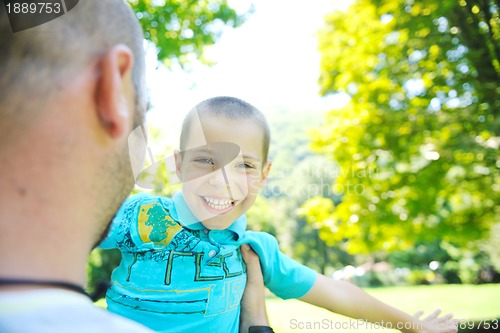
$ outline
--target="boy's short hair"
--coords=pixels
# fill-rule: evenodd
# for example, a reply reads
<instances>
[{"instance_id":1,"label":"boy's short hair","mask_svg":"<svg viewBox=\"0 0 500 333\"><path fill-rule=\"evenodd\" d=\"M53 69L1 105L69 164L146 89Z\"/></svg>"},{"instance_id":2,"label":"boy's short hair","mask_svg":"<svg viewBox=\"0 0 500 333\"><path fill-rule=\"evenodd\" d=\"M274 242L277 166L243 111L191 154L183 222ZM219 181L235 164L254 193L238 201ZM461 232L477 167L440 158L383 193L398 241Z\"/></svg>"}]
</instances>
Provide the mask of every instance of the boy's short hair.
<instances>
[{"instance_id":1,"label":"boy's short hair","mask_svg":"<svg viewBox=\"0 0 500 333\"><path fill-rule=\"evenodd\" d=\"M188 112L183 122L180 138L180 149L184 150L191 123L194 116L201 118L204 116L217 116L235 120L240 119L246 119L254 121L256 124L260 126L263 132L263 163L266 163L268 155L270 142L270 130L269 125L263 113L251 104L238 98L226 96L220 96L218 97L214 97L201 102L198 105Z\"/></svg>"}]
</instances>

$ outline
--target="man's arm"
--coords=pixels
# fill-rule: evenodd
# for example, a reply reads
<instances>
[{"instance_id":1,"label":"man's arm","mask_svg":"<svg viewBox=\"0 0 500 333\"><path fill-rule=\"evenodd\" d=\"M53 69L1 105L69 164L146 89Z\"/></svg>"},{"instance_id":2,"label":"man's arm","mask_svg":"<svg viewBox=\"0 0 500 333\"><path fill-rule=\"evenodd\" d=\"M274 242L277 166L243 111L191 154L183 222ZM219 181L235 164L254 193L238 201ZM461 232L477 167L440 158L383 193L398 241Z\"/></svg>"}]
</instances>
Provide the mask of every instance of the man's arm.
<instances>
[{"instance_id":1,"label":"man's arm","mask_svg":"<svg viewBox=\"0 0 500 333\"><path fill-rule=\"evenodd\" d=\"M418 318L422 315L421 311L413 316L392 307L374 298L358 287L348 282L335 280L329 278L318 273L318 278L309 292L304 295L300 300L352 318L360 319L375 323L384 324L384 326L396 328L401 327L402 332L415 333L434 333L457 332L456 321L452 320L452 315L448 314L438 318L440 311L438 310L422 320Z\"/></svg>"},{"instance_id":2,"label":"man's arm","mask_svg":"<svg viewBox=\"0 0 500 333\"><path fill-rule=\"evenodd\" d=\"M271 333L274 331L269 326L265 303L265 291L262 273L260 266L259 257L250 248L247 244L241 245L241 252L247 267L247 282L241 304L240 331L242 333L250 332L251 333Z\"/></svg>"}]
</instances>

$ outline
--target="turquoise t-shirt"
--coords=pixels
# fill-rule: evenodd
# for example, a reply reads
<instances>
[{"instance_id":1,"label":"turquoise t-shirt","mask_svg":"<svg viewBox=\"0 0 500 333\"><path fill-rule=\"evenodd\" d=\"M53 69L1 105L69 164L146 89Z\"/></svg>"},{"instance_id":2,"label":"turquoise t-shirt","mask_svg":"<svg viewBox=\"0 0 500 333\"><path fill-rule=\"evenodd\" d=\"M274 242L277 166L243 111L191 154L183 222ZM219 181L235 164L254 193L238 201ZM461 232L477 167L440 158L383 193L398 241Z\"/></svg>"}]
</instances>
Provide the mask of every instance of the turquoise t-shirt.
<instances>
[{"instance_id":1,"label":"turquoise t-shirt","mask_svg":"<svg viewBox=\"0 0 500 333\"><path fill-rule=\"evenodd\" d=\"M284 299L301 297L309 291L316 279L317 273L281 253L277 241L272 235L262 232L246 231L246 216L239 217L227 230L208 230L193 216L180 192L172 198L159 197L144 193L132 196L124 202L113 221L109 234L101 244L101 248L119 248L122 254L122 261L112 274L112 285L107 293L106 298L109 310L137 321L157 331L164 332L211 332L238 333L239 327L240 303L246 282L245 266L239 248L241 244L248 243L260 258L265 284L273 293Z\"/></svg>"}]
</instances>

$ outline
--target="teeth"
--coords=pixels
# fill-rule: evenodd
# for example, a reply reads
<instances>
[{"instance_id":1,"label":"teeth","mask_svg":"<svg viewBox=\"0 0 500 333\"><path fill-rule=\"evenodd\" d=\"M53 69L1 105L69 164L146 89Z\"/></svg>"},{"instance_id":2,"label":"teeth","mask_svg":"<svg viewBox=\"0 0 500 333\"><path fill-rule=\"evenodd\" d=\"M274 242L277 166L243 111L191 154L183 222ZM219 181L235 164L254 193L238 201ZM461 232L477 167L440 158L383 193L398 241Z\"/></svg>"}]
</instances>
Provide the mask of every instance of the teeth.
<instances>
[{"instance_id":1,"label":"teeth","mask_svg":"<svg viewBox=\"0 0 500 333\"><path fill-rule=\"evenodd\" d=\"M203 198L210 207L215 209L222 210L228 209L228 208L232 206L233 202L233 201L226 199L217 199L203 196Z\"/></svg>"}]
</instances>

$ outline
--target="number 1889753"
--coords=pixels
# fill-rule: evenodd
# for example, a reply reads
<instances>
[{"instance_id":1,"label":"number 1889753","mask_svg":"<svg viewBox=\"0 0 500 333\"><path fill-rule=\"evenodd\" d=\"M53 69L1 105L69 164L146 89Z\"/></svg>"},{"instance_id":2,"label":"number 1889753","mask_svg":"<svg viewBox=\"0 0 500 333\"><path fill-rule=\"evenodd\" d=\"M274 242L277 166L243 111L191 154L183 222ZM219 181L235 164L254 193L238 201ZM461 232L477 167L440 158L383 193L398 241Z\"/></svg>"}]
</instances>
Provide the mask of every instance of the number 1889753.
<instances>
[{"instance_id":1,"label":"number 1889753","mask_svg":"<svg viewBox=\"0 0 500 333\"><path fill-rule=\"evenodd\" d=\"M21 2L11 3L6 3L7 12L10 14L60 14L63 10L63 5L59 2L55 2L51 3L47 2Z\"/></svg>"}]
</instances>

